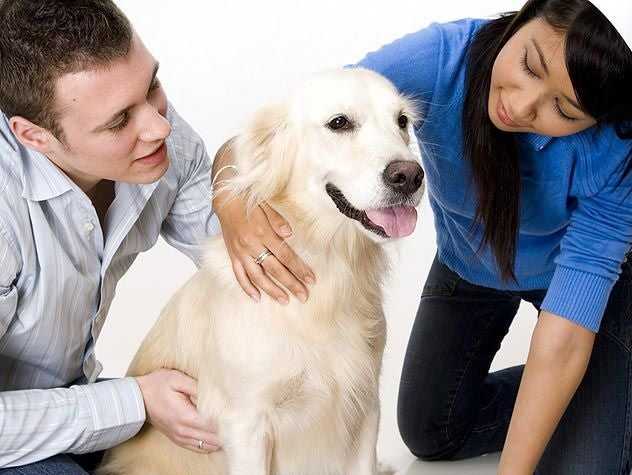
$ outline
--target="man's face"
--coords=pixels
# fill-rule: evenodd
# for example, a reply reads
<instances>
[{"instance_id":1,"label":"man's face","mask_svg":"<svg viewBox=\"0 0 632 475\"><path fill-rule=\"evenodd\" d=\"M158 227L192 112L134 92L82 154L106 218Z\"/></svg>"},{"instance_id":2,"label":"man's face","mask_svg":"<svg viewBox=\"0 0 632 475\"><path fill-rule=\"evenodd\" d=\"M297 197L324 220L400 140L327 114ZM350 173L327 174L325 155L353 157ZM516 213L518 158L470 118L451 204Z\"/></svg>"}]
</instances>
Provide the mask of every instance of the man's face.
<instances>
[{"instance_id":1,"label":"man's face","mask_svg":"<svg viewBox=\"0 0 632 475\"><path fill-rule=\"evenodd\" d=\"M166 96L156 76L158 64L136 35L128 55L96 70L89 70L65 75L59 78L56 85L56 110L60 112L59 124L64 133L63 143L54 139L50 142L46 155L79 186L86 191L103 179L134 183L151 183L159 179L168 170L169 162L166 152L165 141L172 128L166 119L167 101Z\"/></svg>"}]
</instances>

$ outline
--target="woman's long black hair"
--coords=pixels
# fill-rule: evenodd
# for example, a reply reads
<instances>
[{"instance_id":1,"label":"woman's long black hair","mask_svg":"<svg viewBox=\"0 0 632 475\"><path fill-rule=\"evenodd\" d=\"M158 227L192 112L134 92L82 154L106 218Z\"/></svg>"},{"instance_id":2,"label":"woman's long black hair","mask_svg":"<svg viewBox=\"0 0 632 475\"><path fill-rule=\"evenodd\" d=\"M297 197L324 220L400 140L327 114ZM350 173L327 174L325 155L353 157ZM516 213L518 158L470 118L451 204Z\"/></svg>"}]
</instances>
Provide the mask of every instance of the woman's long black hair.
<instances>
[{"instance_id":1,"label":"woman's long black hair","mask_svg":"<svg viewBox=\"0 0 632 475\"><path fill-rule=\"evenodd\" d=\"M493 66L496 58L507 41L524 25L532 19L541 18L561 33L566 33L565 59L568 72L580 105L591 116L597 120L599 126L612 123L620 139L632 139L632 52L623 39L602 13L587 0L529 0L520 11L504 15L485 24L476 34L469 51L463 119L465 159L471 163L474 184L477 192L477 207L475 224L484 226L481 247L489 245L494 255L503 280L516 279L514 270L520 215L520 197L521 185L518 150L515 134L502 131L495 127L489 117L488 104Z\"/></svg>"}]
</instances>

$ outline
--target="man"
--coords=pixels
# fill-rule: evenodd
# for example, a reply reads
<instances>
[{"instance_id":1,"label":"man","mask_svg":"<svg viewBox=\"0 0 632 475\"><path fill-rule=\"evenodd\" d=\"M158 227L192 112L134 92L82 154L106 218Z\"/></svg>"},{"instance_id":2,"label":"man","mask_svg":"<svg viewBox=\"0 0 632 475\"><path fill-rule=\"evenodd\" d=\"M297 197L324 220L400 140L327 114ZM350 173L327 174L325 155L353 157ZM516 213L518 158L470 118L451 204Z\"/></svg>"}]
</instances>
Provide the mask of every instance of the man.
<instances>
[{"instance_id":1,"label":"man","mask_svg":"<svg viewBox=\"0 0 632 475\"><path fill-rule=\"evenodd\" d=\"M84 474L83 459L64 454L96 453L132 437L147 419L180 446L205 453L219 448L211 422L200 419L194 406L196 381L176 371L160 370L145 376L96 382L101 369L93 350L113 298L116 285L138 253L149 249L160 235L199 264L202 241L219 230L209 202L211 162L201 139L170 107L157 77L158 65L120 10L109 0L0 0L0 111L0 200L0 468L0 474L54 473Z\"/></svg>"}]
</instances>

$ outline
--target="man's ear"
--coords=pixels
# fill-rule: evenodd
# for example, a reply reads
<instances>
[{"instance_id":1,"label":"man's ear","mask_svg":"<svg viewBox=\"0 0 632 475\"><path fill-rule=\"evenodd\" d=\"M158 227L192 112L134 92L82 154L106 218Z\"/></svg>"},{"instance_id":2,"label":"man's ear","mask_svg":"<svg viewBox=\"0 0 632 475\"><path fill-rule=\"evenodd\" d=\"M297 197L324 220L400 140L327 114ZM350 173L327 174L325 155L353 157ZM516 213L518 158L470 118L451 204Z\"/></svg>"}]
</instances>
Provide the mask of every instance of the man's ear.
<instances>
[{"instance_id":1,"label":"man's ear","mask_svg":"<svg viewBox=\"0 0 632 475\"><path fill-rule=\"evenodd\" d=\"M51 150L51 142L55 140L53 135L48 130L43 128L20 116L14 116L10 118L9 122L11 130L17 139L19 141L25 146L44 154Z\"/></svg>"}]
</instances>

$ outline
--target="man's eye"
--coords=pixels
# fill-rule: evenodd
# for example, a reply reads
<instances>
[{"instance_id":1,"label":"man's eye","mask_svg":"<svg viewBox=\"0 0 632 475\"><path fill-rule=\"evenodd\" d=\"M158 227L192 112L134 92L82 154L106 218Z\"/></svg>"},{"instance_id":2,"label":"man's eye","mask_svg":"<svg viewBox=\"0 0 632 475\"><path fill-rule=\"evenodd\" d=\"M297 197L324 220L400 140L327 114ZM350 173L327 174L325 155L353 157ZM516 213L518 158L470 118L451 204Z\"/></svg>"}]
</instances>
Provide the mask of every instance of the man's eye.
<instances>
[{"instance_id":1,"label":"man's eye","mask_svg":"<svg viewBox=\"0 0 632 475\"><path fill-rule=\"evenodd\" d=\"M116 132L123 130L127 125L129 121L129 116L126 114L122 119L114 125L109 128L109 130Z\"/></svg>"},{"instance_id":2,"label":"man's eye","mask_svg":"<svg viewBox=\"0 0 632 475\"><path fill-rule=\"evenodd\" d=\"M149 89L149 92L151 92L159 88L161 85L160 80L159 82L158 78L154 78L153 83L152 81L151 85Z\"/></svg>"}]
</instances>

